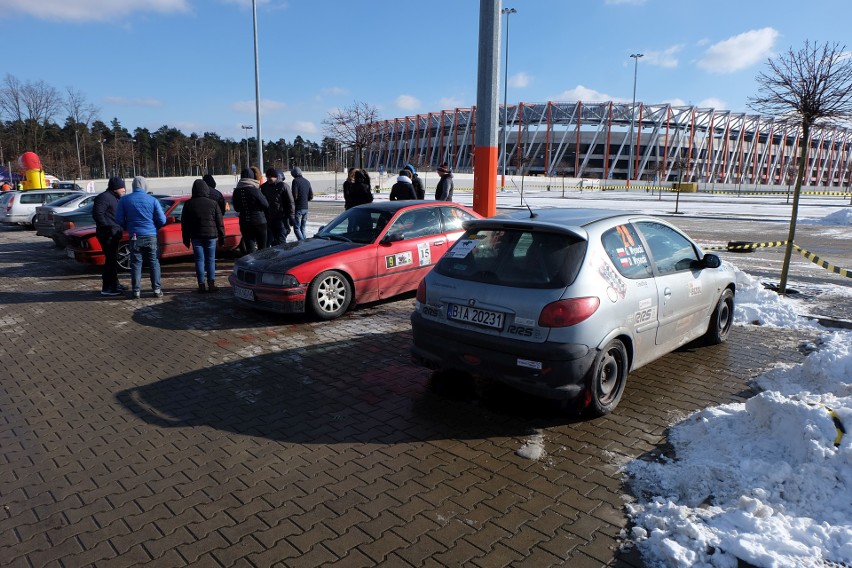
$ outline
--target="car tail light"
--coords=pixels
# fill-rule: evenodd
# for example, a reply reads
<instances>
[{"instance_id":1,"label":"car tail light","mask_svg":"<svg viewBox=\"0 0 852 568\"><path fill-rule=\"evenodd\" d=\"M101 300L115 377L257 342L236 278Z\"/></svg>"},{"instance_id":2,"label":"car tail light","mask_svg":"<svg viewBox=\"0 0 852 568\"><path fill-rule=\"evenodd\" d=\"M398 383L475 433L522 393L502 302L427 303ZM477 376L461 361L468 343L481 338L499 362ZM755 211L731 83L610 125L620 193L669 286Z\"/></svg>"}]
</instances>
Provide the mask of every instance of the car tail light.
<instances>
[{"instance_id":1,"label":"car tail light","mask_svg":"<svg viewBox=\"0 0 852 568\"><path fill-rule=\"evenodd\" d=\"M7 203L6 209L7 213L11 210L16 196L12 195L9 199Z\"/></svg>"},{"instance_id":2,"label":"car tail light","mask_svg":"<svg viewBox=\"0 0 852 568\"><path fill-rule=\"evenodd\" d=\"M585 297L581 298L564 299L548 304L542 311L539 318L538 325L542 327L566 327L574 325L583 321L590 317L599 308L600 302L599 297Z\"/></svg>"},{"instance_id":3,"label":"car tail light","mask_svg":"<svg viewBox=\"0 0 852 568\"><path fill-rule=\"evenodd\" d=\"M416 293L416 301L421 304L425 304L426 300L426 290L425 279L420 281Z\"/></svg>"}]
</instances>

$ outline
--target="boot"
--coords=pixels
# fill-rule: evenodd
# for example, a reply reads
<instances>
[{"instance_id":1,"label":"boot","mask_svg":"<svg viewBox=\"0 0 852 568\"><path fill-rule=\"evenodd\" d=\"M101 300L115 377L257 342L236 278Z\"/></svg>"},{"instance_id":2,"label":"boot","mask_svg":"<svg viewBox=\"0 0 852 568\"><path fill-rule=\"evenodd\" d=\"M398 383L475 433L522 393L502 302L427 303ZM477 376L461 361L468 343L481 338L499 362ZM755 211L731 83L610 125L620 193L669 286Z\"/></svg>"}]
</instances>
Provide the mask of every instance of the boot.
<instances>
[{"instance_id":1,"label":"boot","mask_svg":"<svg viewBox=\"0 0 852 568\"><path fill-rule=\"evenodd\" d=\"M208 281L207 285L209 293L215 293L218 289L218 288L215 283L215 281Z\"/></svg>"},{"instance_id":2,"label":"boot","mask_svg":"<svg viewBox=\"0 0 852 568\"><path fill-rule=\"evenodd\" d=\"M200 283L199 285L198 283L198 292L201 293L205 293L206 291L205 285L204 283Z\"/></svg>"}]
</instances>

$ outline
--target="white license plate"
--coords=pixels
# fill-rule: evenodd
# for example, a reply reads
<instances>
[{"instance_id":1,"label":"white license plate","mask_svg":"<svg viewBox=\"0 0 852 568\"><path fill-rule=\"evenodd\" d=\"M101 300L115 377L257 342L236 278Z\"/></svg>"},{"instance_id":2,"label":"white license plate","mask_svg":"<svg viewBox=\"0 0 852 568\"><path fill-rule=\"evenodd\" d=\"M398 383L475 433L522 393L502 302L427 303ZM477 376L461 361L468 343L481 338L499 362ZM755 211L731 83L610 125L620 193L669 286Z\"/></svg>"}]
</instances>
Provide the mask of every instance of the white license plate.
<instances>
[{"instance_id":1,"label":"white license plate","mask_svg":"<svg viewBox=\"0 0 852 568\"><path fill-rule=\"evenodd\" d=\"M69 249L66 249L66 253L69 259L75 259L75 255L73 250Z\"/></svg>"},{"instance_id":2,"label":"white license plate","mask_svg":"<svg viewBox=\"0 0 852 568\"><path fill-rule=\"evenodd\" d=\"M234 295L238 298L250 301L255 301L255 296L253 290L239 287L233 287Z\"/></svg>"},{"instance_id":3,"label":"white license plate","mask_svg":"<svg viewBox=\"0 0 852 568\"><path fill-rule=\"evenodd\" d=\"M460 305L454 304L449 304L447 314L448 319L454 320L497 329L501 329L505 319L505 314L498 312Z\"/></svg>"}]
</instances>

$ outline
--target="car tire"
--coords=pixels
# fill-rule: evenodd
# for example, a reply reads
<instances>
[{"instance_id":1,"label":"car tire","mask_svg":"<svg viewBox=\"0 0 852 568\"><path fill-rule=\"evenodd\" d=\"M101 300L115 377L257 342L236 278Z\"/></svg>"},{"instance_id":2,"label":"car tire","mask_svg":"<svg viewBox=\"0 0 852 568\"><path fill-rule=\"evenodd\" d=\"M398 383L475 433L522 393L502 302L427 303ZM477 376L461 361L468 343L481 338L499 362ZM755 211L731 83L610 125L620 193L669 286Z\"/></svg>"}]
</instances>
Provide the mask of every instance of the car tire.
<instances>
[{"instance_id":1,"label":"car tire","mask_svg":"<svg viewBox=\"0 0 852 568\"><path fill-rule=\"evenodd\" d=\"M598 352L589 376L587 397L588 403L585 409L586 414L596 417L608 414L618 405L624 390L628 373L629 362L626 348L620 340L615 339L609 342L603 349Z\"/></svg>"},{"instance_id":2,"label":"car tire","mask_svg":"<svg viewBox=\"0 0 852 568\"><path fill-rule=\"evenodd\" d=\"M322 272L312 282L308 291L310 306L318 318L325 320L330 320L341 316L348 308L352 300L352 288L347 278L339 272L334 270Z\"/></svg>"},{"instance_id":3,"label":"car tire","mask_svg":"<svg viewBox=\"0 0 852 568\"><path fill-rule=\"evenodd\" d=\"M715 345L725 342L730 332L732 326L734 315L734 294L730 288L726 288L723 292L715 309L711 317L707 332L704 337L705 343L709 345Z\"/></svg>"},{"instance_id":4,"label":"car tire","mask_svg":"<svg viewBox=\"0 0 852 568\"><path fill-rule=\"evenodd\" d=\"M130 242L123 242L119 244L116 258L118 267L122 270L126 271L130 270Z\"/></svg>"}]
</instances>

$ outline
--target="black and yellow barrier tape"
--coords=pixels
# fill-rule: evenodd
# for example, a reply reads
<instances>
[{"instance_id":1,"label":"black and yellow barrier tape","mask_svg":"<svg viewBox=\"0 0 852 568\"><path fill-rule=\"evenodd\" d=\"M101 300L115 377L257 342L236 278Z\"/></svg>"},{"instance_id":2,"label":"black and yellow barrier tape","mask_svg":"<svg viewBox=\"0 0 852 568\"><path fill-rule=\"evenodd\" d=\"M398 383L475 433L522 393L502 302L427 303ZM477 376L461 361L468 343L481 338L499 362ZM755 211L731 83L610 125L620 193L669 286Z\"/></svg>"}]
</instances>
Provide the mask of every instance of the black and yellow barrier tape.
<instances>
[{"instance_id":1,"label":"black and yellow barrier tape","mask_svg":"<svg viewBox=\"0 0 852 568\"><path fill-rule=\"evenodd\" d=\"M822 259L818 256L802 248L797 245L793 244L794 248L803 256L815 264L834 273L848 278L852 278L852 270L840 268Z\"/></svg>"},{"instance_id":2,"label":"black and yellow barrier tape","mask_svg":"<svg viewBox=\"0 0 852 568\"><path fill-rule=\"evenodd\" d=\"M828 407L825 407L827 410L833 422L836 429L837 435L834 441L834 446L839 447L843 437L846 432L845 428L840 418L834 410Z\"/></svg>"},{"instance_id":3,"label":"black and yellow barrier tape","mask_svg":"<svg viewBox=\"0 0 852 568\"><path fill-rule=\"evenodd\" d=\"M704 250L725 250L734 252L751 250L759 248L769 248L787 245L787 241L770 241L772 242L754 243L742 243L730 242L726 245L719 245L703 247Z\"/></svg>"}]
</instances>

